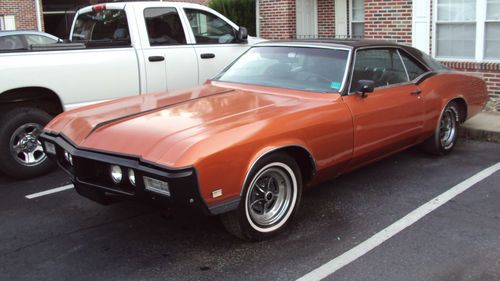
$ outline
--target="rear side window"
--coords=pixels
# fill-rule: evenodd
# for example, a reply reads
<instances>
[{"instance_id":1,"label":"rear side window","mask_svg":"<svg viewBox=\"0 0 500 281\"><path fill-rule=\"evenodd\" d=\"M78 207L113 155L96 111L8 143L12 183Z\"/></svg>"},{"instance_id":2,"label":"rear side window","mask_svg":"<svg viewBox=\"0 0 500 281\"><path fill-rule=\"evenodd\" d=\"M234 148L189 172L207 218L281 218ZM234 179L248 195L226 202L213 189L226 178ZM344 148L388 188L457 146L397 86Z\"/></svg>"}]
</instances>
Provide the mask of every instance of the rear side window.
<instances>
[{"instance_id":1,"label":"rear side window","mask_svg":"<svg viewBox=\"0 0 500 281\"><path fill-rule=\"evenodd\" d=\"M220 18L208 12L200 10L192 9L185 9L186 14L189 20L197 44L220 44L237 43L236 30L230 25L226 22Z\"/></svg>"},{"instance_id":2,"label":"rear side window","mask_svg":"<svg viewBox=\"0 0 500 281\"><path fill-rule=\"evenodd\" d=\"M174 8L149 8L144 11L145 22L147 29L149 40L151 46L171 45L182 44L186 44L186 39L182 24L176 9Z\"/></svg>"},{"instance_id":3,"label":"rear side window","mask_svg":"<svg viewBox=\"0 0 500 281\"><path fill-rule=\"evenodd\" d=\"M4 36L0 37L0 50L14 50L25 49L25 47L24 47L21 39L20 36L14 35L12 36Z\"/></svg>"},{"instance_id":4,"label":"rear side window","mask_svg":"<svg viewBox=\"0 0 500 281\"><path fill-rule=\"evenodd\" d=\"M399 83L408 82L408 78L402 62L396 50L392 49L372 49L368 50L363 50L357 51L350 92L355 92L358 88L358 82L361 80L371 80L375 82L375 87L381 87Z\"/></svg>"},{"instance_id":5,"label":"rear side window","mask_svg":"<svg viewBox=\"0 0 500 281\"><path fill-rule=\"evenodd\" d=\"M413 80L425 73L428 72L427 69L404 52L400 51L400 54L402 58L410 79L411 80Z\"/></svg>"},{"instance_id":6,"label":"rear side window","mask_svg":"<svg viewBox=\"0 0 500 281\"><path fill-rule=\"evenodd\" d=\"M54 39L46 36L36 35L26 35L25 37L27 41L30 46L34 44L52 44L57 43L57 40Z\"/></svg>"},{"instance_id":7,"label":"rear side window","mask_svg":"<svg viewBox=\"0 0 500 281\"><path fill-rule=\"evenodd\" d=\"M93 11L81 14L78 15L73 32L72 42L81 42L92 45L93 44L98 45L131 45L130 36L126 14L124 10L117 10L112 9L108 10L103 10Z\"/></svg>"}]
</instances>

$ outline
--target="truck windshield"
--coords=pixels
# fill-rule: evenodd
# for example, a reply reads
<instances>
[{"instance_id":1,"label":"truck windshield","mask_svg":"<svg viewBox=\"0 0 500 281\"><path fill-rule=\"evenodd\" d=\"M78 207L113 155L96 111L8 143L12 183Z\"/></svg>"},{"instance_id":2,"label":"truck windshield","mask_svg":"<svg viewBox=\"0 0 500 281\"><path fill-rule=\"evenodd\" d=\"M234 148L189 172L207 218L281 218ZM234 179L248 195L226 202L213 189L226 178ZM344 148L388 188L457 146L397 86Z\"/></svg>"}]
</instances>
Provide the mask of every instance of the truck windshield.
<instances>
[{"instance_id":1,"label":"truck windshield","mask_svg":"<svg viewBox=\"0 0 500 281\"><path fill-rule=\"evenodd\" d=\"M85 13L79 14L74 26L72 38L72 42L79 43L85 43L87 46L92 45L98 46L103 45L131 45L129 31L126 14L124 10L117 10L111 9L109 10L104 10L92 11Z\"/></svg>"},{"instance_id":2,"label":"truck windshield","mask_svg":"<svg viewBox=\"0 0 500 281\"><path fill-rule=\"evenodd\" d=\"M258 85L300 90L319 92L338 92L342 87L347 65L349 51L341 49L333 49L305 47L258 46L252 48L216 77L213 79L219 81Z\"/></svg>"}]
</instances>

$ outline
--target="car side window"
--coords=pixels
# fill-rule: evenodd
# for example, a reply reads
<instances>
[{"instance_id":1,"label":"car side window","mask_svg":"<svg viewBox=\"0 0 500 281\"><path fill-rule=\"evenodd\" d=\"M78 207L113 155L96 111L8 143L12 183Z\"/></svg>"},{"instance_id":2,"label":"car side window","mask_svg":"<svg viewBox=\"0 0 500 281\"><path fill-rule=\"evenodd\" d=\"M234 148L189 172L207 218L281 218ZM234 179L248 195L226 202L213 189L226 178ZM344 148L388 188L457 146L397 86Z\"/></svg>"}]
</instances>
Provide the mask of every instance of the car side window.
<instances>
[{"instance_id":1,"label":"car side window","mask_svg":"<svg viewBox=\"0 0 500 281\"><path fill-rule=\"evenodd\" d=\"M409 55L406 53L400 50L400 54L403 60L403 62L406 68L410 80L413 80L425 73L429 71L428 70L418 62Z\"/></svg>"},{"instance_id":2,"label":"car side window","mask_svg":"<svg viewBox=\"0 0 500 281\"><path fill-rule=\"evenodd\" d=\"M218 17L206 11L193 9L185 9L186 14L189 20L197 44L222 44L237 43L236 30L230 25L225 21Z\"/></svg>"},{"instance_id":3,"label":"car side window","mask_svg":"<svg viewBox=\"0 0 500 281\"><path fill-rule=\"evenodd\" d=\"M52 44L57 43L57 40L54 39L49 37L38 35L26 35L25 37L27 41L30 46L34 44Z\"/></svg>"},{"instance_id":4,"label":"car side window","mask_svg":"<svg viewBox=\"0 0 500 281\"><path fill-rule=\"evenodd\" d=\"M23 49L25 48L20 37L16 35L11 35L13 36L4 36L0 37L0 50L14 50Z\"/></svg>"},{"instance_id":5,"label":"car side window","mask_svg":"<svg viewBox=\"0 0 500 281\"><path fill-rule=\"evenodd\" d=\"M186 44L186 38L180 18L175 8L147 8L144 12L145 21L149 39L150 46L174 45Z\"/></svg>"},{"instance_id":6,"label":"car side window","mask_svg":"<svg viewBox=\"0 0 500 281\"><path fill-rule=\"evenodd\" d=\"M358 88L358 84L360 80L372 80L375 87L381 87L399 83L408 82L408 77L399 55L395 49L369 49L367 50L360 50L356 52L356 56L351 85L350 88L350 92L356 92Z\"/></svg>"}]
</instances>

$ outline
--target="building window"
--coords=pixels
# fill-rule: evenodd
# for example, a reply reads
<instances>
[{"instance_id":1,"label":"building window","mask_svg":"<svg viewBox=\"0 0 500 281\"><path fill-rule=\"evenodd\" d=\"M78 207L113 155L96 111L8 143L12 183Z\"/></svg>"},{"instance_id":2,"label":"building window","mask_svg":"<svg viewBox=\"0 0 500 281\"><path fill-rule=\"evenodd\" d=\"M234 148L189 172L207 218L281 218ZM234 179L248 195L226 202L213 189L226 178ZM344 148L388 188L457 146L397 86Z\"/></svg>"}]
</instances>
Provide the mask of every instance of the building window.
<instances>
[{"instance_id":1,"label":"building window","mask_svg":"<svg viewBox=\"0 0 500 281\"><path fill-rule=\"evenodd\" d=\"M3 16L0 16L0 30L5 30L4 16L3 18Z\"/></svg>"},{"instance_id":2,"label":"building window","mask_svg":"<svg viewBox=\"0 0 500 281\"><path fill-rule=\"evenodd\" d=\"M352 7L351 26L351 36L354 38L363 38L364 34L364 0L352 0L352 4L351 2Z\"/></svg>"},{"instance_id":3,"label":"building window","mask_svg":"<svg viewBox=\"0 0 500 281\"><path fill-rule=\"evenodd\" d=\"M474 59L478 61L489 59L500 59L500 0L437 0L437 12L435 24L436 40L435 56L438 58L451 59Z\"/></svg>"},{"instance_id":4,"label":"building window","mask_svg":"<svg viewBox=\"0 0 500 281\"><path fill-rule=\"evenodd\" d=\"M500 59L500 0L488 0L487 5L486 11L485 36L485 44L484 55L485 59Z\"/></svg>"}]
</instances>

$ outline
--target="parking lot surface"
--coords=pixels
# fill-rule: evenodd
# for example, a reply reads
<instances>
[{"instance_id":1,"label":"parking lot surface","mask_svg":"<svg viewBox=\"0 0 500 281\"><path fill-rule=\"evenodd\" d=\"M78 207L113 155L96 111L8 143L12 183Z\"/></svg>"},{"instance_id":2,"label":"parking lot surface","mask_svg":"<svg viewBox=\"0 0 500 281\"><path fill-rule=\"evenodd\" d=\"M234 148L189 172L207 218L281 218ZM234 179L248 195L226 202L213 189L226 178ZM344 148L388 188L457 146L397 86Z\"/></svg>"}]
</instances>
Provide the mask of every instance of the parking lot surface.
<instances>
[{"instance_id":1,"label":"parking lot surface","mask_svg":"<svg viewBox=\"0 0 500 281\"><path fill-rule=\"evenodd\" d=\"M479 172L500 162L500 144L466 141L462 141L449 156L433 157L412 149L360 169L319 186L304 195L299 212L291 227L272 240L256 243L243 242L226 233L217 218L181 212L167 212L157 206L135 202L122 202L108 206L101 206L80 196L72 189L30 199L26 195L70 184L64 172L56 171L46 176L26 181L16 181L0 174L0 280L295 280L348 251L427 202ZM500 280L500 172L495 172L367 253L328 276L326 280Z\"/></svg>"}]
</instances>

